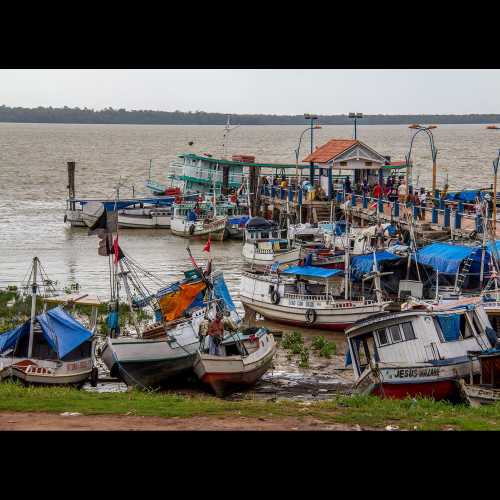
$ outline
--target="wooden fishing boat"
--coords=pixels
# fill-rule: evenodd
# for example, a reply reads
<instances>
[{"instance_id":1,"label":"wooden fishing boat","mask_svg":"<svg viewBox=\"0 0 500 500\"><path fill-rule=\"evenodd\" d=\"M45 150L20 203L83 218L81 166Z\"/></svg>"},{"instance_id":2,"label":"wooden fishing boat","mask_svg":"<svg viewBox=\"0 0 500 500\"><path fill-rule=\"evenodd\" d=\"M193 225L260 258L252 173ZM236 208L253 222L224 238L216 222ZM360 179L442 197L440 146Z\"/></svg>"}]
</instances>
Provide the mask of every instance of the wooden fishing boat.
<instances>
[{"instance_id":1,"label":"wooden fishing boat","mask_svg":"<svg viewBox=\"0 0 500 500\"><path fill-rule=\"evenodd\" d=\"M218 215L213 209L213 205L209 202L203 202L198 204L193 203L174 205L174 212L171 221L171 232L176 235L189 238L196 237L206 237L210 235L217 239L226 239L228 235L226 227L227 219L227 215Z\"/></svg>"},{"instance_id":2,"label":"wooden fishing boat","mask_svg":"<svg viewBox=\"0 0 500 500\"><path fill-rule=\"evenodd\" d=\"M496 335L481 304L470 304L435 311L424 308L394 313L388 312L360 321L346 332L349 351L345 364L352 364L356 379L354 388L358 393L378 395L382 397L395 398L426 396L438 399L452 399L458 395L458 383L459 379L470 374L474 377L479 371L479 363L476 361L471 364L467 356L468 351L488 351L496 342Z\"/></svg>"},{"instance_id":3,"label":"wooden fishing boat","mask_svg":"<svg viewBox=\"0 0 500 500\"><path fill-rule=\"evenodd\" d=\"M159 387L178 377L191 372L199 347L198 328L204 316L204 309L193 313L192 317L169 329L158 325L151 328L152 333L161 333L157 338L135 338L131 337L107 338L106 342L101 351L101 358L112 376L120 378L128 385L140 388Z\"/></svg>"},{"instance_id":4,"label":"wooden fishing boat","mask_svg":"<svg viewBox=\"0 0 500 500\"><path fill-rule=\"evenodd\" d=\"M381 312L389 302L380 300L368 300L363 297L355 300L345 297L345 284L347 280L346 276L342 270L322 268L311 266L294 266L277 273L270 272L266 274L246 271L242 273L240 292L240 299L246 311L260 314L267 319L287 324L339 331L346 329L359 320Z\"/></svg>"},{"instance_id":5,"label":"wooden fishing boat","mask_svg":"<svg viewBox=\"0 0 500 500\"><path fill-rule=\"evenodd\" d=\"M97 369L94 362L94 346L95 340L94 333L86 328L60 306L48 310L36 315L36 299L38 287L37 278L40 263L35 256L31 275L34 279L31 284L33 292L31 319L14 329L0 334L0 380L8 378L17 379L29 384L56 385L81 385L90 379L95 386L97 380ZM79 303L86 303L82 299Z\"/></svg>"},{"instance_id":6,"label":"wooden fishing boat","mask_svg":"<svg viewBox=\"0 0 500 500\"><path fill-rule=\"evenodd\" d=\"M286 230L280 230L277 224L260 217L253 217L247 222L245 230L245 240L242 251L242 255L246 263L250 264L254 267L267 267L277 262L284 263L290 263L297 262L301 256L301 248L293 244L292 240L281 237Z\"/></svg>"},{"instance_id":7,"label":"wooden fishing boat","mask_svg":"<svg viewBox=\"0 0 500 500\"><path fill-rule=\"evenodd\" d=\"M276 343L272 334L266 328L262 328L252 335L246 335L242 333L227 336L223 341L225 349L225 355L221 356L211 355L204 352L199 352L194 365L194 371L200 380L211 387L217 396L221 397L242 388L253 386L271 366L276 350Z\"/></svg>"},{"instance_id":8,"label":"wooden fishing boat","mask_svg":"<svg viewBox=\"0 0 500 500\"><path fill-rule=\"evenodd\" d=\"M493 404L500 401L500 349L497 347L484 352L468 352L470 367L469 377L465 377L460 380L460 385L461 393L467 403L471 406L475 407L487 404ZM479 377L473 377L473 364L476 359L479 363Z\"/></svg>"}]
</instances>

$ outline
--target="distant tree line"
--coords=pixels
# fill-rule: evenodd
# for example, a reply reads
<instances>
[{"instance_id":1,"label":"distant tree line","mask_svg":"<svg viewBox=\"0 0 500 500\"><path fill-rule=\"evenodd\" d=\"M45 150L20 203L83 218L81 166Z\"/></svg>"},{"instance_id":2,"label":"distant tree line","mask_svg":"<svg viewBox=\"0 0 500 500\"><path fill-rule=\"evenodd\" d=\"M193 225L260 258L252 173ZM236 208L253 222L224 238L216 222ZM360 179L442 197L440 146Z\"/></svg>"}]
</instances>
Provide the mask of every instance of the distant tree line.
<instances>
[{"instance_id":1,"label":"distant tree line","mask_svg":"<svg viewBox=\"0 0 500 500\"><path fill-rule=\"evenodd\" d=\"M0 107L0 122L29 123L62 123L85 124L155 124L178 125L224 125L227 120L227 114L221 113L210 113L201 111L187 112L177 111L130 110L107 108L100 110L65 107L61 108L45 107L28 108L20 107L10 107L4 105ZM437 124L475 124L500 123L500 114L434 115L379 115L365 115L360 123L367 125L378 124L409 124L414 123ZM249 125L305 125L304 115L237 114L231 114L231 120L233 124ZM319 123L325 125L343 125L352 123L348 115L319 115Z\"/></svg>"}]
</instances>

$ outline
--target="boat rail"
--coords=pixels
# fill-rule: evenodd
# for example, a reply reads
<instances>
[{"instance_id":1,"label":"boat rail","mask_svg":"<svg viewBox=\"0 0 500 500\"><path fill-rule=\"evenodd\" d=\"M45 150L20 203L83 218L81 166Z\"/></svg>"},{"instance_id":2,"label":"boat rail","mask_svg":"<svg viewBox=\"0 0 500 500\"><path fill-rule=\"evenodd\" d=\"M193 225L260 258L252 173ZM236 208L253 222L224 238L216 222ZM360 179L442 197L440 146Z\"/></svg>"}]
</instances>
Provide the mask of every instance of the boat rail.
<instances>
[{"instance_id":1,"label":"boat rail","mask_svg":"<svg viewBox=\"0 0 500 500\"><path fill-rule=\"evenodd\" d=\"M222 170L217 170L205 167L199 166L188 165L178 160L174 160L170 163L169 170L169 175L179 178L186 178L196 179L206 183L223 183L223 174ZM230 184L240 185L243 180L243 175L230 172L228 180Z\"/></svg>"},{"instance_id":2,"label":"boat rail","mask_svg":"<svg viewBox=\"0 0 500 500\"><path fill-rule=\"evenodd\" d=\"M359 300L352 300L344 302L336 302L334 296L330 294L311 295L301 294L288 293L284 293L284 298L294 300L298 300L310 302L317 302L321 301L323 302L327 301L331 302L331 306L335 308L350 308L357 305L372 305L377 303L376 301L363 299Z\"/></svg>"}]
</instances>

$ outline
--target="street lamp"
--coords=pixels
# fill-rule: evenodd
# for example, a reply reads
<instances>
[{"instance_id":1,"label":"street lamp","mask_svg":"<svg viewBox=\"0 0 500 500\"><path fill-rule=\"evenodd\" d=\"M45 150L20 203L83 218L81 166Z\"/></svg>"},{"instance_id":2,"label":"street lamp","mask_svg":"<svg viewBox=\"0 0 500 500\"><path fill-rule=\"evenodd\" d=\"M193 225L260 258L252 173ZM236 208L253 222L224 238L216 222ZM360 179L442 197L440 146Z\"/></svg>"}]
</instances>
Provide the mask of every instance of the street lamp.
<instances>
[{"instance_id":1,"label":"street lamp","mask_svg":"<svg viewBox=\"0 0 500 500\"><path fill-rule=\"evenodd\" d=\"M311 129L311 133L312 133L312 129L319 129L323 128L319 125L314 125L316 126L306 128L301 134L299 138L299 142L297 148L295 149L296 163L296 178L298 178L298 165L300 150L302 138L305 132L306 132ZM300 182L301 178L299 181L299 185L300 187ZM299 174L302 174L302 170L301 168L301 173Z\"/></svg>"},{"instance_id":2,"label":"street lamp","mask_svg":"<svg viewBox=\"0 0 500 500\"><path fill-rule=\"evenodd\" d=\"M496 205L497 197L497 174L500 157L500 149L497 158L493 161L494 181L494 185L493 187L494 191L493 200L493 233L496 240L496 219L497 209ZM485 128L491 130L496 130L500 129L500 127L494 125L490 125Z\"/></svg>"},{"instance_id":3,"label":"street lamp","mask_svg":"<svg viewBox=\"0 0 500 500\"><path fill-rule=\"evenodd\" d=\"M306 113L304 116L305 120L310 120L310 127L309 127L311 131L310 146L310 152L312 156L313 150L313 132L314 128L313 125L313 121L318 119L318 115L317 115ZM311 185L314 185L314 162L310 161L310 179Z\"/></svg>"},{"instance_id":4,"label":"street lamp","mask_svg":"<svg viewBox=\"0 0 500 500\"><path fill-rule=\"evenodd\" d=\"M437 170L436 161L438 149L435 146L433 134L432 134L431 130L437 128L437 125L423 126L419 124L411 124L408 128L416 130L411 139L409 151L406 158L407 175L408 177L408 170L409 168L412 148L415 137L421 132L425 132L429 138L431 150L433 164L432 177L432 187L433 197L436 190L436 180ZM409 184L408 180L406 190L408 195Z\"/></svg>"},{"instance_id":5,"label":"street lamp","mask_svg":"<svg viewBox=\"0 0 500 500\"><path fill-rule=\"evenodd\" d=\"M363 113L353 112L349 112L348 117L352 119L354 119L354 140L357 140L357 120L363 118Z\"/></svg>"}]
</instances>

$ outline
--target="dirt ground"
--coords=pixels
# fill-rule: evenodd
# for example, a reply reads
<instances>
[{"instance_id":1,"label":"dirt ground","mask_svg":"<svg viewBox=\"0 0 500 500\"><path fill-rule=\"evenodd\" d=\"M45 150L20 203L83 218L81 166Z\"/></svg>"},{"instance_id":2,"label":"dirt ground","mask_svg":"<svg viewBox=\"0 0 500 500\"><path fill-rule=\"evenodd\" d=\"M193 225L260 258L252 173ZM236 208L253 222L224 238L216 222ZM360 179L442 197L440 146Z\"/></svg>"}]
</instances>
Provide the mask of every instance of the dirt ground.
<instances>
[{"instance_id":1,"label":"dirt ground","mask_svg":"<svg viewBox=\"0 0 500 500\"><path fill-rule=\"evenodd\" d=\"M263 430L368 430L357 426L353 426L341 424L327 424L309 417L301 419L291 417L270 419L238 417L209 417L171 418L113 415L86 416L82 415L63 416L59 414L37 413L0 412L0 430L100 430L104 431L125 430Z\"/></svg>"}]
</instances>

